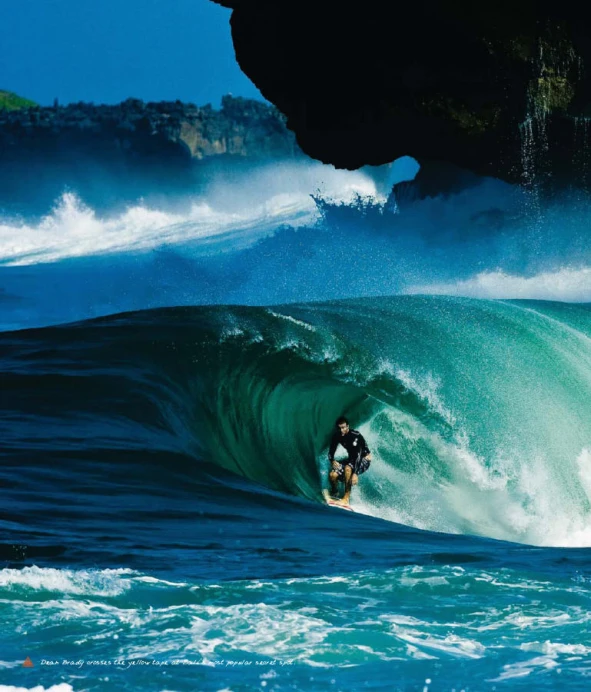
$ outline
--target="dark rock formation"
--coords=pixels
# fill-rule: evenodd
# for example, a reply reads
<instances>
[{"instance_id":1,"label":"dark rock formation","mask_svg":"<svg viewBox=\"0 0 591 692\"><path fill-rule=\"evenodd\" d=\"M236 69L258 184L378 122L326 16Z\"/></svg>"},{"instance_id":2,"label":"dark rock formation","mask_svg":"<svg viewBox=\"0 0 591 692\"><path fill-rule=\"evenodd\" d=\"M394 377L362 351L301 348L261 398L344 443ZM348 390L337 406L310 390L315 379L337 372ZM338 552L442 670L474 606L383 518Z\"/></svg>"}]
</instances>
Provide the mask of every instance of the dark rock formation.
<instances>
[{"instance_id":1,"label":"dark rock formation","mask_svg":"<svg viewBox=\"0 0 591 692\"><path fill-rule=\"evenodd\" d=\"M452 164L428 161L424 162L414 179L410 181L403 181L394 185L392 193L397 206L401 209L417 201L430 197L445 196L458 193L468 189L476 187L482 183L484 179L472 172L460 168Z\"/></svg>"},{"instance_id":2,"label":"dark rock formation","mask_svg":"<svg viewBox=\"0 0 591 692\"><path fill-rule=\"evenodd\" d=\"M327 0L213 0L232 8L232 35L239 65L260 91L286 115L302 149L313 158L351 169L367 164L379 165L406 154L424 160L447 161L480 174L498 177L511 182L540 183L544 185L585 184L587 120L591 115L591 46L583 6L571 0L523 0L519 2L470 2L459 0L423 0L401 3L367 0L338 3Z\"/></svg>"},{"instance_id":3,"label":"dark rock formation","mask_svg":"<svg viewBox=\"0 0 591 692\"><path fill-rule=\"evenodd\" d=\"M302 155L293 135L286 127L284 118L276 108L254 100L225 96L220 110L176 102L145 103L134 98L117 105L70 104L66 106L38 107L0 112L0 209L18 212L33 205L43 212L66 189L73 189L94 206L109 206L118 201L125 202L153 193L166 194L193 189L204 176L204 170L220 165L252 164L274 158L290 158Z\"/></svg>"}]
</instances>

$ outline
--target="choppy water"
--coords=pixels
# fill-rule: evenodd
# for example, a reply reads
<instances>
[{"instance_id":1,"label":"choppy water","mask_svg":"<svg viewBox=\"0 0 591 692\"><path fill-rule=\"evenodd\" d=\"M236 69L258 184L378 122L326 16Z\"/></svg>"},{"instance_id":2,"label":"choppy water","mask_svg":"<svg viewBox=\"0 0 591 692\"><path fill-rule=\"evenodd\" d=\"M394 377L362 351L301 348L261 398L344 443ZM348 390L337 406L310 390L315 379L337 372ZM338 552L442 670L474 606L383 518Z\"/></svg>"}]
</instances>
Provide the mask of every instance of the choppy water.
<instances>
[{"instance_id":1,"label":"choppy water","mask_svg":"<svg viewBox=\"0 0 591 692\"><path fill-rule=\"evenodd\" d=\"M326 689L447 690L587 688L590 668L591 490L591 315L590 306L530 301L501 302L441 297L406 296L269 307L222 306L163 309L116 315L72 325L0 334L2 488L0 606L2 620L0 681L6 685L81 690L117 689L176 690ZM344 411L367 438L375 459L353 495L354 514L325 507L320 496L326 473L326 449L335 417ZM28 655L34 667L21 667Z\"/></svg>"}]
</instances>

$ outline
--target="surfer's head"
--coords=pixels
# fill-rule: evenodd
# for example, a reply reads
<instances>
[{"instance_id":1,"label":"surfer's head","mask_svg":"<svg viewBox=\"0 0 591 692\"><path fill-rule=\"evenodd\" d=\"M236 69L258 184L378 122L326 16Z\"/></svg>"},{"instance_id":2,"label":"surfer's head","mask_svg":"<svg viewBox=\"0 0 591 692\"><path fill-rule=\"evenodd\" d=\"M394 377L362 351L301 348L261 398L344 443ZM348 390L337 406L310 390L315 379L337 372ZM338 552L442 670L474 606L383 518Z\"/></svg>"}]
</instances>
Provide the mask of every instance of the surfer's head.
<instances>
[{"instance_id":1,"label":"surfer's head","mask_svg":"<svg viewBox=\"0 0 591 692\"><path fill-rule=\"evenodd\" d=\"M337 428L339 428L341 435L345 435L348 433L349 429L349 423L347 419L342 416L337 419L337 420L335 424Z\"/></svg>"}]
</instances>

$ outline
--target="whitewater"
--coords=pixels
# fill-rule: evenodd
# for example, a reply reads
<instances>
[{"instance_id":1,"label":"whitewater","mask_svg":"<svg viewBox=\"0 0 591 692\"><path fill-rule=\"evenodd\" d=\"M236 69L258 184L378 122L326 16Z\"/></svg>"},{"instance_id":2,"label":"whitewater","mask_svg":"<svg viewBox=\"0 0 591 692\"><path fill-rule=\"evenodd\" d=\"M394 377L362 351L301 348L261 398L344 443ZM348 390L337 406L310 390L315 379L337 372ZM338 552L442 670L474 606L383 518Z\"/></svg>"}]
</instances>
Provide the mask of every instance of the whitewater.
<instances>
[{"instance_id":1,"label":"whitewater","mask_svg":"<svg viewBox=\"0 0 591 692\"><path fill-rule=\"evenodd\" d=\"M473 690L588 688L590 667L591 485L591 319L586 205L549 204L541 221L523 215L525 193L493 181L453 196L403 202L387 198L393 172L340 172L318 165L276 164L234 184L213 181L207 192L157 207L142 203L100 215L69 190L44 217L0 220L0 381L0 480L3 490L0 586L0 691L79 692L110 689L181 690ZM344 412L372 449L373 463L353 493L354 514L325 507L321 497L328 469L327 450L335 419Z\"/></svg>"},{"instance_id":2,"label":"whitewater","mask_svg":"<svg viewBox=\"0 0 591 692\"><path fill-rule=\"evenodd\" d=\"M108 212L93 210L72 190L65 191L43 217L0 217L1 326L6 329L47 325L132 310L179 305L214 304L265 304L399 294L441 294L487 298L523 298L583 302L591 301L590 263L591 247L587 229L591 206L585 199L552 201L534 221L527 192L487 178L477 187L451 195L412 201L387 198L392 184L415 174L416 167L411 158L399 165L348 172L313 163L272 163L249 172L214 176L200 193L159 202L141 202Z\"/></svg>"}]
</instances>

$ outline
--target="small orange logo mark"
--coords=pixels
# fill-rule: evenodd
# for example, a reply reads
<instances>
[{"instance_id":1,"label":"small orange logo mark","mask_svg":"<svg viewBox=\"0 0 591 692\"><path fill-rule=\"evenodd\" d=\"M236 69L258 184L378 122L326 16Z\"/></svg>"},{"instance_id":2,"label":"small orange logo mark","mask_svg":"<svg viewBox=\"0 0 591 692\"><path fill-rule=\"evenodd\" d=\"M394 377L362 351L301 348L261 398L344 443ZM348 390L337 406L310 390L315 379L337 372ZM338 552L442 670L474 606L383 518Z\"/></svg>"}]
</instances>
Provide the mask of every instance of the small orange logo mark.
<instances>
[{"instance_id":1,"label":"small orange logo mark","mask_svg":"<svg viewBox=\"0 0 591 692\"><path fill-rule=\"evenodd\" d=\"M27 657L22 665L22 667L33 667L34 664L33 663L30 658L31 657Z\"/></svg>"}]
</instances>

